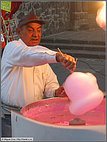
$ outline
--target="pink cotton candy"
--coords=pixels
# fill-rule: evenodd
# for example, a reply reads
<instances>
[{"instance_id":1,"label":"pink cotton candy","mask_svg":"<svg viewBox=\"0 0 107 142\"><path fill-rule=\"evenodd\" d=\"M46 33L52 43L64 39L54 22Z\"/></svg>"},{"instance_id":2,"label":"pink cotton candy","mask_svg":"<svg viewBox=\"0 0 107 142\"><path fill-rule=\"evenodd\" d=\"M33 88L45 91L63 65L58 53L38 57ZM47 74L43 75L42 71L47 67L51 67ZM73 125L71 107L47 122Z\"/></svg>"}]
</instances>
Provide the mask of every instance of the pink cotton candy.
<instances>
[{"instance_id":1,"label":"pink cotton candy","mask_svg":"<svg viewBox=\"0 0 107 142\"><path fill-rule=\"evenodd\" d=\"M99 105L102 101L104 96L103 92L99 89L96 78L93 74L89 73L75 72L70 75L69 75L64 84L64 86L63 84L66 93L71 102L70 101L69 109L72 114L76 115L80 115L85 113L92 109L93 109Z\"/></svg>"}]
</instances>

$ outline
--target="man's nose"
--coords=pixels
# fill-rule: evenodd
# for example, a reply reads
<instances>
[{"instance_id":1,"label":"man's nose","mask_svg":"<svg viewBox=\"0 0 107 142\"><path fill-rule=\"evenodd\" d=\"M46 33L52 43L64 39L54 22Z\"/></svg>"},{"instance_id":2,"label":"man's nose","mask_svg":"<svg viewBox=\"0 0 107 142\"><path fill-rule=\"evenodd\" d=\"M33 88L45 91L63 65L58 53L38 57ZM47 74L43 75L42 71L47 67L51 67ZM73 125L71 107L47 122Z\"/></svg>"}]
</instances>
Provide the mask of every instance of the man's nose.
<instances>
[{"instance_id":1,"label":"man's nose","mask_svg":"<svg viewBox=\"0 0 107 142\"><path fill-rule=\"evenodd\" d=\"M36 30L33 31L33 36L35 36L35 38L38 34Z\"/></svg>"}]
</instances>

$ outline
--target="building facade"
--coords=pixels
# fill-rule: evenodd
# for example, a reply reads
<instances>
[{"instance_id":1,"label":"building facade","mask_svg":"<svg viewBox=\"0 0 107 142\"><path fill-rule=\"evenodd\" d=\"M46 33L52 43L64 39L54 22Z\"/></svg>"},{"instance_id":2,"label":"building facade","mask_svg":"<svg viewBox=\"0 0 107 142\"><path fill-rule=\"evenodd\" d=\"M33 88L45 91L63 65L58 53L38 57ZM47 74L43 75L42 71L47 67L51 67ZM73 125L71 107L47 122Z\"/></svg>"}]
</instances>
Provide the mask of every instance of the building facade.
<instances>
[{"instance_id":1,"label":"building facade","mask_svg":"<svg viewBox=\"0 0 107 142\"><path fill-rule=\"evenodd\" d=\"M101 6L101 2L97 1L78 1L74 2L70 1L66 2L40 2L24 1L20 6L18 10L13 16L13 17L16 21L16 24L14 23L13 22L12 28L15 38L17 38L17 33L16 35L15 27L17 24L17 21L20 20L21 17L29 13L33 13L37 15L40 18L45 20L47 24L43 25L42 32L42 37L57 33L70 30L75 31L92 29L93 28L98 28L97 24L96 23L96 17L97 11Z\"/></svg>"}]
</instances>

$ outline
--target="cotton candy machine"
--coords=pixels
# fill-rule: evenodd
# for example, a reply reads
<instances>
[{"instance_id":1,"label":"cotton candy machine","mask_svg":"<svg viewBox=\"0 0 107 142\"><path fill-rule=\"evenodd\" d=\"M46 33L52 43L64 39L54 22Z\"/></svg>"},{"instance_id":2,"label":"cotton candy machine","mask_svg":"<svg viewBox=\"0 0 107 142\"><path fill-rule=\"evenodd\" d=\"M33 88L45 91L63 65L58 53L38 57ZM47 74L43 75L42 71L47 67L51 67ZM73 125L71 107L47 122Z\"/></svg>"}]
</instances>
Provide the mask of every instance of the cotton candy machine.
<instances>
[{"instance_id":1,"label":"cotton candy machine","mask_svg":"<svg viewBox=\"0 0 107 142\"><path fill-rule=\"evenodd\" d=\"M73 115L69 110L69 102L70 104L68 97L61 98L57 98L46 99L38 102L36 102L28 105L23 108L22 108L21 112L22 114L17 113L12 111L12 136L14 137L18 136L19 137L33 137L34 141L39 140L37 141L44 140L56 140L65 141L70 140L68 141L77 140L102 140L102 141L106 139L106 102L104 98L103 100L100 105L99 105L94 109L93 109L82 115ZM77 117L82 120L86 122L84 125L69 125L69 122Z\"/></svg>"}]
</instances>

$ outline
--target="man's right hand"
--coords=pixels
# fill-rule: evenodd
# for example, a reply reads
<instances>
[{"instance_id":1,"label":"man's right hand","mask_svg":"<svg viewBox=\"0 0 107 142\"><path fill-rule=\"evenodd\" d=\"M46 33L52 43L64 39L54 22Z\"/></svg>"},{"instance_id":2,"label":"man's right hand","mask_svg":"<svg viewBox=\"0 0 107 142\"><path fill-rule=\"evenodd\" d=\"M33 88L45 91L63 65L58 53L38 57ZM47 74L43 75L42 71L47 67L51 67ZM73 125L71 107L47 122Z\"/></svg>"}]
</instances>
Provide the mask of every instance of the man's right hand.
<instances>
[{"instance_id":1,"label":"man's right hand","mask_svg":"<svg viewBox=\"0 0 107 142\"><path fill-rule=\"evenodd\" d=\"M56 54L56 58L57 62L61 62L61 63L64 67L65 68L72 72L74 72L74 71L76 67L76 63L75 58L69 55L65 54L62 53L62 54L58 52Z\"/></svg>"}]
</instances>

